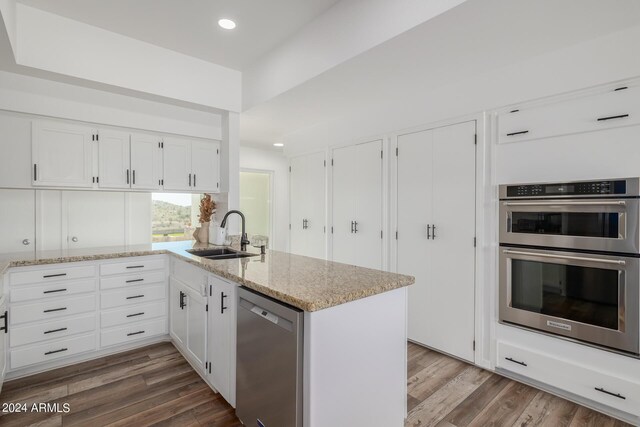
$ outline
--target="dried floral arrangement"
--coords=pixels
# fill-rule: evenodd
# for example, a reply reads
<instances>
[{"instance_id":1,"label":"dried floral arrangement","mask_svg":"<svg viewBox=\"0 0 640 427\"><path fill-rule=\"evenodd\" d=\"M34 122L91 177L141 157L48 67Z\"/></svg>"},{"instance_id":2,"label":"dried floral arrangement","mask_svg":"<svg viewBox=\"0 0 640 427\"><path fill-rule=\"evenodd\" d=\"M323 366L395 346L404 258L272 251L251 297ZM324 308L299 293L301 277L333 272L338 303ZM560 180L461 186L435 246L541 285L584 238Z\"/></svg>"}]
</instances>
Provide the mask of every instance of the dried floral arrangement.
<instances>
[{"instance_id":1,"label":"dried floral arrangement","mask_svg":"<svg viewBox=\"0 0 640 427\"><path fill-rule=\"evenodd\" d=\"M216 205L212 198L210 194L205 194L203 198L201 199L200 204L199 211L200 209L199 222L202 223L206 223L210 222L212 216L216 209Z\"/></svg>"}]
</instances>

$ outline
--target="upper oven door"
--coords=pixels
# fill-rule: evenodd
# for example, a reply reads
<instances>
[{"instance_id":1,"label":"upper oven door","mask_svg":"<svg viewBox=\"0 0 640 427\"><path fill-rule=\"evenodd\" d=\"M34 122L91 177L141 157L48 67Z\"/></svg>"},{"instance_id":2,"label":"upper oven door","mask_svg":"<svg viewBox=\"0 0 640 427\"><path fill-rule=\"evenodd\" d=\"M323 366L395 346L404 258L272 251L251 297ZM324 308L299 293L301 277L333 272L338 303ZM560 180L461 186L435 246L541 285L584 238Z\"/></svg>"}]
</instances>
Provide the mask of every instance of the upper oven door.
<instances>
[{"instance_id":1,"label":"upper oven door","mask_svg":"<svg viewBox=\"0 0 640 427\"><path fill-rule=\"evenodd\" d=\"M639 229L639 199L563 199L555 200L544 199L540 200L500 200L500 243L558 248L640 254Z\"/></svg>"},{"instance_id":2,"label":"upper oven door","mask_svg":"<svg viewBox=\"0 0 640 427\"><path fill-rule=\"evenodd\" d=\"M639 286L640 258L533 249L500 247L499 306L500 321L513 323L633 353L638 354L640 320L639 315Z\"/></svg>"}]
</instances>

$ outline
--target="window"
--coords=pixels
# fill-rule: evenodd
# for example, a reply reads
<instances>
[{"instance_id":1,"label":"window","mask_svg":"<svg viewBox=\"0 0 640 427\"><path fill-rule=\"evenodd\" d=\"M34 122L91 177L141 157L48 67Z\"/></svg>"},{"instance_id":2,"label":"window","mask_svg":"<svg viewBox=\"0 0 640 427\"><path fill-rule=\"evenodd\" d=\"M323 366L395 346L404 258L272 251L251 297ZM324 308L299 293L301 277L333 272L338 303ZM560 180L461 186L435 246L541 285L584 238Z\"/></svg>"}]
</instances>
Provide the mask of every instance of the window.
<instances>
[{"instance_id":1,"label":"window","mask_svg":"<svg viewBox=\"0 0 640 427\"><path fill-rule=\"evenodd\" d=\"M157 193L152 193L152 242L161 242L191 240L193 239L193 232L198 225L199 205L201 196L197 194Z\"/></svg>"},{"instance_id":2,"label":"window","mask_svg":"<svg viewBox=\"0 0 640 427\"><path fill-rule=\"evenodd\" d=\"M245 216L246 220L247 233L251 242L258 241L263 242L268 248L271 231L271 213L272 209L271 198L271 192L272 172L244 170L240 174L240 209Z\"/></svg>"}]
</instances>

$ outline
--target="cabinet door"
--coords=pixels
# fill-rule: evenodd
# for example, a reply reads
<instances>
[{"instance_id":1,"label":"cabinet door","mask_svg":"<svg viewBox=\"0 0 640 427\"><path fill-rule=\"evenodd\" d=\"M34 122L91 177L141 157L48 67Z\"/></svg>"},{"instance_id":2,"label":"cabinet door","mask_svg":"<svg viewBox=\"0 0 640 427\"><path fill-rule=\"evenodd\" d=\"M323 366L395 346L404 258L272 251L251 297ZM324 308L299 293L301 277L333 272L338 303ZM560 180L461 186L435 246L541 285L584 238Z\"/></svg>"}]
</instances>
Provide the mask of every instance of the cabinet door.
<instances>
[{"instance_id":1,"label":"cabinet door","mask_svg":"<svg viewBox=\"0 0 640 427\"><path fill-rule=\"evenodd\" d=\"M0 240L0 253L27 252L35 252L35 190L12 190L0 189L0 232L2 236Z\"/></svg>"},{"instance_id":2,"label":"cabinet door","mask_svg":"<svg viewBox=\"0 0 640 427\"><path fill-rule=\"evenodd\" d=\"M427 239L427 224L432 224L432 195L433 181L432 172L433 130L427 130L398 136L397 179L397 273L415 276L415 284L408 288L408 338L428 346L428 333L427 328L433 326L428 324L430 320L426 307L430 300L429 285L432 262L432 241ZM441 325L441 318L436 325Z\"/></svg>"},{"instance_id":3,"label":"cabinet door","mask_svg":"<svg viewBox=\"0 0 640 427\"><path fill-rule=\"evenodd\" d=\"M209 282L211 286L210 306L208 356L211 367L210 380L212 384L232 406L235 406L235 386L236 318L236 285L226 282L214 277L210 277Z\"/></svg>"},{"instance_id":4,"label":"cabinet door","mask_svg":"<svg viewBox=\"0 0 640 427\"><path fill-rule=\"evenodd\" d=\"M150 189L152 190L160 188L161 170L162 165L161 158L160 139L158 136L142 134L132 134L131 139L131 188L138 189Z\"/></svg>"},{"instance_id":5,"label":"cabinet door","mask_svg":"<svg viewBox=\"0 0 640 427\"><path fill-rule=\"evenodd\" d=\"M72 249L112 246L125 246L125 194L121 192L64 191L62 195L63 211L63 219L67 218L67 238L66 247Z\"/></svg>"},{"instance_id":6,"label":"cabinet door","mask_svg":"<svg viewBox=\"0 0 640 427\"><path fill-rule=\"evenodd\" d=\"M92 187L92 141L95 137L94 129L84 126L80 126L62 123L37 120L33 122L32 139L33 186Z\"/></svg>"},{"instance_id":7,"label":"cabinet door","mask_svg":"<svg viewBox=\"0 0 640 427\"><path fill-rule=\"evenodd\" d=\"M111 130L100 130L98 144L98 159L99 165L98 178L98 184L100 188L130 188L130 134L128 133Z\"/></svg>"},{"instance_id":8,"label":"cabinet door","mask_svg":"<svg viewBox=\"0 0 640 427\"><path fill-rule=\"evenodd\" d=\"M382 140L356 145L357 154L356 173L354 177L355 181L355 195L356 210L354 232L356 238L355 259L354 265L382 270L382 208L383 204L382 197Z\"/></svg>"},{"instance_id":9,"label":"cabinet door","mask_svg":"<svg viewBox=\"0 0 640 427\"><path fill-rule=\"evenodd\" d=\"M163 159L164 171L164 190L170 190L192 191L191 154L191 142L189 141L165 137L164 140Z\"/></svg>"},{"instance_id":10,"label":"cabinet door","mask_svg":"<svg viewBox=\"0 0 640 427\"><path fill-rule=\"evenodd\" d=\"M170 278L169 310L170 334L174 341L185 351L187 347L187 311L186 307L181 307L180 303L185 298L181 298L181 292L184 293L187 287L172 277Z\"/></svg>"},{"instance_id":11,"label":"cabinet door","mask_svg":"<svg viewBox=\"0 0 640 427\"><path fill-rule=\"evenodd\" d=\"M203 193L219 192L219 143L215 142L204 142L194 141L191 145L191 162L193 177L193 189Z\"/></svg>"},{"instance_id":12,"label":"cabinet door","mask_svg":"<svg viewBox=\"0 0 640 427\"><path fill-rule=\"evenodd\" d=\"M4 112L0 112L0 152L4 154L0 156L0 187L5 188L29 188L33 180L33 167L31 151L32 133L32 128L31 119L25 117Z\"/></svg>"},{"instance_id":13,"label":"cabinet door","mask_svg":"<svg viewBox=\"0 0 640 427\"><path fill-rule=\"evenodd\" d=\"M197 293L191 288L187 288L185 292L187 293L186 301L187 315L187 348L188 352L196 363L199 369L204 370L206 354L207 328L207 312L206 310L207 298Z\"/></svg>"},{"instance_id":14,"label":"cabinet door","mask_svg":"<svg viewBox=\"0 0 640 427\"><path fill-rule=\"evenodd\" d=\"M357 175L356 166L361 160L357 157L358 151L357 145L333 150L332 160L332 257L333 261L349 264L356 264L356 238L354 221L356 220L356 198L360 196L357 191Z\"/></svg>"},{"instance_id":15,"label":"cabinet door","mask_svg":"<svg viewBox=\"0 0 640 427\"><path fill-rule=\"evenodd\" d=\"M305 217L307 220L307 227L305 231L307 236L307 242L306 255L312 257L324 259L326 256L325 240L326 212L326 195L325 154L322 152L307 156L306 161Z\"/></svg>"},{"instance_id":16,"label":"cabinet door","mask_svg":"<svg viewBox=\"0 0 640 427\"><path fill-rule=\"evenodd\" d=\"M431 265L430 277L428 283L428 298L423 303L421 309L427 325L424 344L469 361L474 362L473 342L475 334L474 322L475 292L475 249L473 243L475 232L475 121L434 129L433 158L433 221L435 238L430 242L433 249L430 253ZM451 306L456 306L455 322L447 322L446 327L436 327L442 320L448 318Z\"/></svg>"},{"instance_id":17,"label":"cabinet door","mask_svg":"<svg viewBox=\"0 0 640 427\"><path fill-rule=\"evenodd\" d=\"M305 182L306 178L305 161L305 157L301 156L292 158L290 164L290 252L294 254L305 255L307 248L307 241L304 226L304 216L306 200L307 199Z\"/></svg>"},{"instance_id":18,"label":"cabinet door","mask_svg":"<svg viewBox=\"0 0 640 427\"><path fill-rule=\"evenodd\" d=\"M0 331L0 392L2 391L2 387L6 373L6 362L7 346L8 336L6 331ZM0 296L0 301L3 301L0 305L0 316L7 316L7 309L6 304L2 298ZM0 319L0 322L4 322L4 319ZM1 324L4 325L4 323Z\"/></svg>"}]
</instances>

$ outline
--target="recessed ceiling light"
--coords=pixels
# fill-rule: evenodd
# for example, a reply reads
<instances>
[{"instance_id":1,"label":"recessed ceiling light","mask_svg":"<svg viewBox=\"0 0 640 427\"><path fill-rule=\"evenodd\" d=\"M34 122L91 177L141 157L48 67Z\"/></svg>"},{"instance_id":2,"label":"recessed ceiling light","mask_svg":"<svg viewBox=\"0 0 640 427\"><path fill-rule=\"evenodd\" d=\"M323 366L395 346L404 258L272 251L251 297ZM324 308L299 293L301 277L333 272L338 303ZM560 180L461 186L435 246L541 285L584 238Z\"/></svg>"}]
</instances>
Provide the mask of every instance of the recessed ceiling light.
<instances>
[{"instance_id":1,"label":"recessed ceiling light","mask_svg":"<svg viewBox=\"0 0 640 427\"><path fill-rule=\"evenodd\" d=\"M276 147L282 147L285 145L282 143L274 143L273 145Z\"/></svg>"},{"instance_id":2,"label":"recessed ceiling light","mask_svg":"<svg viewBox=\"0 0 640 427\"><path fill-rule=\"evenodd\" d=\"M232 20L228 19L224 18L226 19L221 19L218 21L218 25L222 28L224 29L231 30L235 28L236 27L236 23Z\"/></svg>"}]
</instances>

